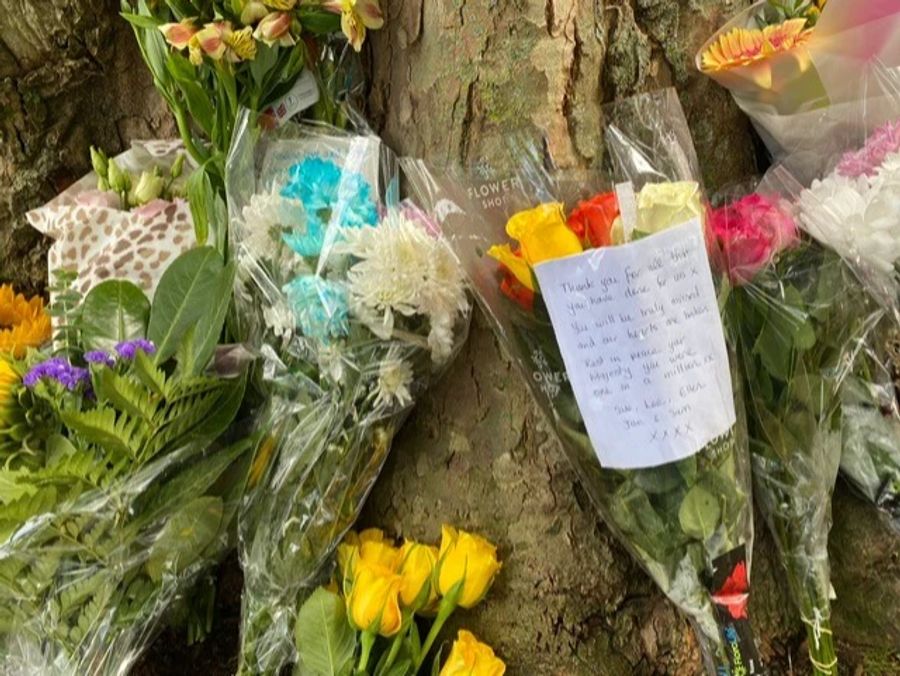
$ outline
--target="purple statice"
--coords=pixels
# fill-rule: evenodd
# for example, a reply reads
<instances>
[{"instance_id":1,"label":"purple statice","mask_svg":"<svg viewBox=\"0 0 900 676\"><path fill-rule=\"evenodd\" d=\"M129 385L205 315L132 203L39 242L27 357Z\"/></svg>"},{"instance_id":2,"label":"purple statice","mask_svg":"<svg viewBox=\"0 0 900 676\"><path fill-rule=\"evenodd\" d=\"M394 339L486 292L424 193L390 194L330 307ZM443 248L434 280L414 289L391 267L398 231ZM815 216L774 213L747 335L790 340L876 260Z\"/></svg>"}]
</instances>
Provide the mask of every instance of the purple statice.
<instances>
[{"instance_id":1,"label":"purple statice","mask_svg":"<svg viewBox=\"0 0 900 676\"><path fill-rule=\"evenodd\" d=\"M120 343L115 346L116 353L123 359L132 360L135 358L138 351L142 351L148 355L153 355L156 351L156 346L149 340L141 338Z\"/></svg>"},{"instance_id":2,"label":"purple statice","mask_svg":"<svg viewBox=\"0 0 900 676\"><path fill-rule=\"evenodd\" d=\"M104 365L111 368L115 366L116 362L115 358L106 351L98 350L93 351L89 351L84 354L84 358L87 363L95 365Z\"/></svg>"},{"instance_id":3,"label":"purple statice","mask_svg":"<svg viewBox=\"0 0 900 676\"><path fill-rule=\"evenodd\" d=\"M81 385L90 386L90 375L87 369L72 365L67 359L55 357L38 364L31 368L23 379L23 383L27 388L32 389L42 380L53 380L63 387L70 391L75 391Z\"/></svg>"},{"instance_id":4,"label":"purple statice","mask_svg":"<svg viewBox=\"0 0 900 676\"><path fill-rule=\"evenodd\" d=\"M846 153L838 164L837 171L842 176L850 178L857 178L861 176L873 177L884 162L888 155L900 151L900 121L895 122L889 122L875 130L860 150Z\"/></svg>"}]
</instances>

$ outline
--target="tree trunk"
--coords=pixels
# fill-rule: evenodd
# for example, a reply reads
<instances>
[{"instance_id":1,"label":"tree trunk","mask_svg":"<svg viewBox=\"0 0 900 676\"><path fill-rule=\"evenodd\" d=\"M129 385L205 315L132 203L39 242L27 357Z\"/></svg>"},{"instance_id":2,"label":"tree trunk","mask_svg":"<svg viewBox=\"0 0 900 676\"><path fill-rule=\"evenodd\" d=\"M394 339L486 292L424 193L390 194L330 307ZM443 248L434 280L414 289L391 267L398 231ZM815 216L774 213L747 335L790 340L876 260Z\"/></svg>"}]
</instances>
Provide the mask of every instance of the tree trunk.
<instances>
[{"instance_id":1,"label":"tree trunk","mask_svg":"<svg viewBox=\"0 0 900 676\"><path fill-rule=\"evenodd\" d=\"M486 603L457 620L497 648L514 674L684 674L699 671L699 653L687 623L631 560L598 518L552 435L482 318L477 319L469 345L444 381L421 402L399 439L364 515L363 524L383 526L398 535L436 539L443 521L481 531L499 543L505 565ZM597 157L601 103L654 87L674 85L680 90L710 189L753 174L755 154L749 126L720 88L692 73L691 54L707 34L746 2L645 0L608 2L568 0L387 0L389 23L372 41L371 119L395 150L436 160L475 160L491 136L522 127L545 130L550 151L564 165L587 165ZM136 138L174 135L174 128L140 61L129 28L116 16L116 0L0 0L0 281L12 281L30 291L45 288L44 242L26 226L21 214L51 197L89 169L88 146L94 144L114 153ZM835 502L836 525L832 537L835 624L847 673L899 673L891 654L900 643L900 542L881 528L870 509L840 486ZM788 601L770 537L758 519L751 607L763 656L773 665L772 674L786 673L791 662L804 674L803 627ZM137 671L142 674L227 674L233 672L240 585L233 562L224 568L216 628L209 642L187 650L173 632L158 641Z\"/></svg>"}]
</instances>

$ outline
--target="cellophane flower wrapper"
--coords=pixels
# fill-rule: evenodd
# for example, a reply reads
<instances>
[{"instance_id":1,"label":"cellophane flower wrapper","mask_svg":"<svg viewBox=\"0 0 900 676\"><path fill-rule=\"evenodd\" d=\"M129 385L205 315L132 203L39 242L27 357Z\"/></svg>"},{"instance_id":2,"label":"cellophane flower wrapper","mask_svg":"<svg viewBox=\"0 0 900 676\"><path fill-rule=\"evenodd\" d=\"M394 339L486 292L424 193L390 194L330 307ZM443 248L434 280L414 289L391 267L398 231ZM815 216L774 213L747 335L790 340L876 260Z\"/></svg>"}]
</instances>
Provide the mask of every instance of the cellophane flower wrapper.
<instances>
[{"instance_id":1,"label":"cellophane flower wrapper","mask_svg":"<svg viewBox=\"0 0 900 676\"><path fill-rule=\"evenodd\" d=\"M119 198L114 192L98 190L98 175L91 171L44 206L29 212L26 216L30 225L53 241L48 254L48 278L52 281L59 270L73 270L78 273L73 288L82 295L104 280L122 278L131 280L152 298L163 272L178 255L197 245L190 205L185 199L177 198L171 201L157 199L130 211L123 209ZM135 141L129 150L113 158L124 171L138 174L156 167L167 172L184 151L180 142L167 140Z\"/></svg>"},{"instance_id":2,"label":"cellophane flower wrapper","mask_svg":"<svg viewBox=\"0 0 900 676\"><path fill-rule=\"evenodd\" d=\"M742 65L716 70L703 68L702 55L725 34L737 28L758 28L756 18L766 6L768 0L763 0L740 12L711 37L698 53L696 59L697 68L730 91L737 103L751 119L772 154L778 159L799 151L817 151L833 142L833 133L845 126L862 96L873 111L890 105L889 94L875 87L863 92L859 88L860 77L875 61L894 67L900 65L900 8L890 0L859 2L855 0L828 0L808 38L788 51L779 51Z\"/></svg>"},{"instance_id":3,"label":"cellophane flower wrapper","mask_svg":"<svg viewBox=\"0 0 900 676\"><path fill-rule=\"evenodd\" d=\"M831 500L842 456L842 435L847 433L842 404L867 340L886 314L842 258L801 231L796 208L783 184L770 173L753 194L722 195L722 206L711 212L712 245L718 266L731 286L724 309L730 334L737 339L746 388L755 498L769 526L780 553L790 591L807 630L810 657L816 674L838 673L830 620L831 587L827 543L832 521Z\"/></svg>"},{"instance_id":4,"label":"cellophane flower wrapper","mask_svg":"<svg viewBox=\"0 0 900 676\"><path fill-rule=\"evenodd\" d=\"M236 289L237 331L260 356L253 383L262 407L259 425L268 434L257 450L250 488L240 511L239 550L245 581L241 638L241 673L275 673L296 659L294 624L301 601L326 577L334 549L357 516L387 457L394 436L415 402L455 356L467 336L470 313L464 275L430 219L410 201L399 201L397 163L378 138L365 130L351 133L316 124L286 125L265 133L256 132L247 116L229 162L229 201L231 212L231 242L239 269Z\"/></svg>"},{"instance_id":5,"label":"cellophane flower wrapper","mask_svg":"<svg viewBox=\"0 0 900 676\"><path fill-rule=\"evenodd\" d=\"M586 216L587 229L576 236L604 246L623 238L623 209L616 194L609 193L617 183L630 183L636 204L637 229L627 246L649 246L670 235L669 228L694 219L701 268L709 275L702 232L705 210L697 163L684 116L674 91L668 90L619 102L604 109L608 168L605 172L564 172L548 169L538 148L525 141L499 142L490 147L490 157L466 168L436 168L414 160L403 161L420 200L428 204L469 275L473 287L500 340L523 375L533 395L550 422L600 514L647 573L694 624L709 673L732 673L738 653L751 674L761 668L750 633L747 612L750 557L753 537L751 483L740 379L722 341L723 376L710 383L719 406L735 412L722 434L677 462L663 458L650 467L617 469L605 466L592 440L559 341L558 325L552 321L542 292L517 263L540 248L522 239L518 252L504 247L523 216L562 209L574 221ZM616 248L594 248L594 258L560 258L560 264L591 259L597 280L603 277L603 254ZM635 301L630 311L649 310L655 295L648 302ZM571 242L571 232L557 232L558 244ZM714 300L711 311L715 326L722 327ZM640 351L644 334L632 341L635 350ZM605 222L595 230L593 216ZM655 246L645 254L648 260L655 256ZM712 276L708 276L710 295L714 296ZM501 266L495 255L502 255L507 263ZM601 331L592 336L601 343ZM654 393L666 397L664 388Z\"/></svg>"},{"instance_id":6,"label":"cellophane flower wrapper","mask_svg":"<svg viewBox=\"0 0 900 676\"><path fill-rule=\"evenodd\" d=\"M198 352L187 346L177 359L154 363L152 343L144 339L119 344L117 356L105 351L85 352L83 368L65 358L35 351L12 367L23 377L12 406L22 411L29 432L18 445L3 445L0 498L0 672L7 674L126 674L165 622L188 618L186 600L201 577L208 574L234 545L235 518L251 461L249 432L231 426L242 400L246 378L240 348L218 348L209 342ZM184 335L185 345L194 343L187 326L173 327L168 336ZM206 308L200 319L214 325L215 308ZM198 355L191 364L184 354ZM207 367L213 349L217 356Z\"/></svg>"},{"instance_id":7,"label":"cellophane flower wrapper","mask_svg":"<svg viewBox=\"0 0 900 676\"><path fill-rule=\"evenodd\" d=\"M827 174L804 187L784 165L770 171L768 180L777 184L794 202L799 226L812 238L841 257L855 275L846 284L864 288L867 295L882 308L882 317L859 345L858 355L851 372L842 384L843 438L841 472L858 493L880 509L891 527L900 532L900 408L897 401L896 384L900 366L898 344L900 337L900 282L896 264L900 256L897 240L900 235L900 137L900 121L880 126L860 147L821 163L834 168Z\"/></svg>"}]
</instances>

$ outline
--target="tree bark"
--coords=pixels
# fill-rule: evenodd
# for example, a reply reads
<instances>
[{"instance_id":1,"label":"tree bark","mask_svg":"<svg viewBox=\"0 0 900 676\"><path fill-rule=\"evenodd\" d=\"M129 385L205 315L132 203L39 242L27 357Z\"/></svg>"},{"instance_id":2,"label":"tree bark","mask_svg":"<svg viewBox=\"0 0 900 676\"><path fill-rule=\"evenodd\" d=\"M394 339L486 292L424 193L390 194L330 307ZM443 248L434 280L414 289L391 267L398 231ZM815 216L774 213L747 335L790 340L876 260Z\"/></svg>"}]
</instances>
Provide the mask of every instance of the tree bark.
<instances>
[{"instance_id":1,"label":"tree bark","mask_svg":"<svg viewBox=\"0 0 900 676\"><path fill-rule=\"evenodd\" d=\"M505 566L486 603L456 620L496 647L514 674L685 674L699 672L699 654L687 623L644 575L598 518L553 436L483 319L478 317L468 346L445 380L422 401L400 437L363 516L363 525L379 525L403 536L437 539L442 521L481 531L499 543ZM602 103L659 86L677 86L693 129L708 188L714 188L755 173L755 153L749 125L722 90L692 72L691 56L706 35L746 3L715 0L491 0L385 0L390 21L372 41L371 120L396 150L437 160L475 160L497 134L523 127L545 131L550 152L562 164L585 167L597 158ZM88 146L93 144L115 153L137 138L174 136L174 128L139 58L130 30L117 16L116 0L0 0L0 281L13 281L28 291L45 288L45 243L24 224L23 212L47 200L89 169ZM836 525L832 535L835 625L846 673L898 673L900 666L891 656L900 642L900 544L879 525L871 510L840 486L835 502ZM762 653L775 673L806 673L802 624L787 599L782 576L763 522L757 518L752 610ZM240 584L232 563L225 566L216 625L210 642L187 650L173 632L159 639L137 671L142 674L233 673Z\"/></svg>"}]
</instances>

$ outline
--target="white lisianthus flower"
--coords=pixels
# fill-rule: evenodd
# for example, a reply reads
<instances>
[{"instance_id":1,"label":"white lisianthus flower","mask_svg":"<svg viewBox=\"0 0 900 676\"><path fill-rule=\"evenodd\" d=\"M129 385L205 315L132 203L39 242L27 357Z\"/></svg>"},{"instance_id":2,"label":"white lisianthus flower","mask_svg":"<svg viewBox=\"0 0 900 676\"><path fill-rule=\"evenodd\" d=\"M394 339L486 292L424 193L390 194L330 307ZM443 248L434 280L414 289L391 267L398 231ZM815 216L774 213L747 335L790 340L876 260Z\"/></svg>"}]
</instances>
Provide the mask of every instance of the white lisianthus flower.
<instances>
[{"instance_id":1,"label":"white lisianthus flower","mask_svg":"<svg viewBox=\"0 0 900 676\"><path fill-rule=\"evenodd\" d=\"M410 390L414 375L411 365L399 356L399 350L394 346L389 349L387 355L380 365L375 391L376 393L375 406L391 407L396 402L401 408L412 404L412 398Z\"/></svg>"},{"instance_id":2,"label":"white lisianthus flower","mask_svg":"<svg viewBox=\"0 0 900 676\"><path fill-rule=\"evenodd\" d=\"M404 317L425 316L431 324L428 343L435 361L444 361L452 351L454 327L457 317L468 308L463 274L454 257L444 243L432 236L418 223L397 210L391 210L378 226L344 230L345 240L336 246L338 253L347 254L356 260L347 273L347 286L354 315L379 338L388 339L394 334L397 315Z\"/></svg>"}]
</instances>

